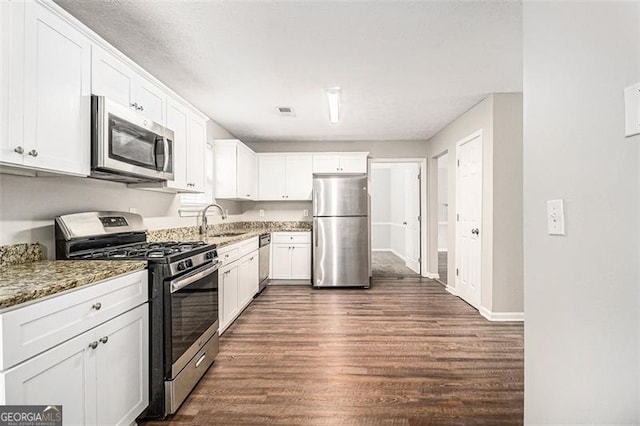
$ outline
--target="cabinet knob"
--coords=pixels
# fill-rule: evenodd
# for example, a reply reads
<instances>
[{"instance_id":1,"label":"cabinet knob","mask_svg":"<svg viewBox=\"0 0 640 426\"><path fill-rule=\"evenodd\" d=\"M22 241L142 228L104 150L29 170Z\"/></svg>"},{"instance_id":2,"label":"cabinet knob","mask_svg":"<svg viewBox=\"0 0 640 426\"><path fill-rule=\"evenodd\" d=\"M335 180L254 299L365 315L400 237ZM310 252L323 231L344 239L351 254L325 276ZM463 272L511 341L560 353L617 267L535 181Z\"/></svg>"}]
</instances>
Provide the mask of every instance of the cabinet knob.
<instances>
[{"instance_id":1,"label":"cabinet knob","mask_svg":"<svg viewBox=\"0 0 640 426\"><path fill-rule=\"evenodd\" d=\"M144 111L144 107L143 106L139 106L138 110L143 111Z\"/></svg>"},{"instance_id":2,"label":"cabinet knob","mask_svg":"<svg viewBox=\"0 0 640 426\"><path fill-rule=\"evenodd\" d=\"M37 150L33 149L32 150L28 152L28 155L35 157L39 156L38 155L38 154Z\"/></svg>"},{"instance_id":3,"label":"cabinet knob","mask_svg":"<svg viewBox=\"0 0 640 426\"><path fill-rule=\"evenodd\" d=\"M96 341L92 342L89 345L90 348L95 350L98 346L98 342Z\"/></svg>"},{"instance_id":4,"label":"cabinet knob","mask_svg":"<svg viewBox=\"0 0 640 426\"><path fill-rule=\"evenodd\" d=\"M104 344L106 344L108 340L108 336L105 336L101 338L100 337L99 341Z\"/></svg>"},{"instance_id":5,"label":"cabinet knob","mask_svg":"<svg viewBox=\"0 0 640 426\"><path fill-rule=\"evenodd\" d=\"M23 154L24 152L24 151L23 147L19 146L17 146L14 150L15 153L19 154Z\"/></svg>"},{"instance_id":6,"label":"cabinet knob","mask_svg":"<svg viewBox=\"0 0 640 426\"><path fill-rule=\"evenodd\" d=\"M245 195L248 197L250 197L250 194Z\"/></svg>"},{"instance_id":7,"label":"cabinet knob","mask_svg":"<svg viewBox=\"0 0 640 426\"><path fill-rule=\"evenodd\" d=\"M136 103L130 103L130 106L136 109L138 109L138 104Z\"/></svg>"},{"instance_id":8,"label":"cabinet knob","mask_svg":"<svg viewBox=\"0 0 640 426\"><path fill-rule=\"evenodd\" d=\"M100 302L99 302L97 303L96 303L92 305L92 309L95 309L96 311L100 310L102 306Z\"/></svg>"}]
</instances>

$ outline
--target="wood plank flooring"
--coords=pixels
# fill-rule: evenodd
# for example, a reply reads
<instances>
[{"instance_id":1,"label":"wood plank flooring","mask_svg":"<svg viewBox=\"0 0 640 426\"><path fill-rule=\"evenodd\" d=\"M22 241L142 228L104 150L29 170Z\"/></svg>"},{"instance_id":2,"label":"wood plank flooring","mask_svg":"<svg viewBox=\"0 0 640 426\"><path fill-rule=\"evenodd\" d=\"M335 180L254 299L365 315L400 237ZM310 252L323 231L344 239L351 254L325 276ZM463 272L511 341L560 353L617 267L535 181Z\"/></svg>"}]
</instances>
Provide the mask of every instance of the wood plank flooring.
<instances>
[{"instance_id":1,"label":"wood plank flooring","mask_svg":"<svg viewBox=\"0 0 640 426\"><path fill-rule=\"evenodd\" d=\"M221 338L220 352L214 364L178 412L168 421L153 424L188 425L276 424L317 425L517 425L523 423L523 327L521 323L490 323L467 304L446 292L438 282L418 279L375 281L369 290L344 289L314 290L309 287L275 286L267 288L228 330Z\"/></svg>"}]
</instances>

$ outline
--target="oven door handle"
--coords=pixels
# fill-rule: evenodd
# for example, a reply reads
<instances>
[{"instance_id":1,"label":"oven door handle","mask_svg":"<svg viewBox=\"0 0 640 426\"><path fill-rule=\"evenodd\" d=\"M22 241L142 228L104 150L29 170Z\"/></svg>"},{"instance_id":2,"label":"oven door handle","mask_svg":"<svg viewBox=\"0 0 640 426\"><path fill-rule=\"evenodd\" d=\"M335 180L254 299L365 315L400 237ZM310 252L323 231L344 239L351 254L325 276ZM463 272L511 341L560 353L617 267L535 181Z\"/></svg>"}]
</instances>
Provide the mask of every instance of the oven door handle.
<instances>
[{"instance_id":1,"label":"oven door handle","mask_svg":"<svg viewBox=\"0 0 640 426\"><path fill-rule=\"evenodd\" d=\"M175 280L170 282L170 292L174 293L187 286L213 273L219 269L220 261L216 261L201 270Z\"/></svg>"}]
</instances>

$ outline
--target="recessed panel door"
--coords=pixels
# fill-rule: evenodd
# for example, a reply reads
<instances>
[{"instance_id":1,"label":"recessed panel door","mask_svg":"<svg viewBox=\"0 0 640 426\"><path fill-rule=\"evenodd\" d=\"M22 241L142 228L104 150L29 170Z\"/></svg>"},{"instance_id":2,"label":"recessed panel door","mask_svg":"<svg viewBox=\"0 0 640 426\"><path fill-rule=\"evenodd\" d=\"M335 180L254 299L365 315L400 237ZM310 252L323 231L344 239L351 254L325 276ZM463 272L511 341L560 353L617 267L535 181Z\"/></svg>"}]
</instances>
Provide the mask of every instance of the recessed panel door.
<instances>
[{"instance_id":1,"label":"recessed panel door","mask_svg":"<svg viewBox=\"0 0 640 426\"><path fill-rule=\"evenodd\" d=\"M476 308L480 307L481 293L481 264L482 250L481 246L482 202L482 135L479 133L458 144L457 151L456 198L456 289L460 297Z\"/></svg>"}]
</instances>

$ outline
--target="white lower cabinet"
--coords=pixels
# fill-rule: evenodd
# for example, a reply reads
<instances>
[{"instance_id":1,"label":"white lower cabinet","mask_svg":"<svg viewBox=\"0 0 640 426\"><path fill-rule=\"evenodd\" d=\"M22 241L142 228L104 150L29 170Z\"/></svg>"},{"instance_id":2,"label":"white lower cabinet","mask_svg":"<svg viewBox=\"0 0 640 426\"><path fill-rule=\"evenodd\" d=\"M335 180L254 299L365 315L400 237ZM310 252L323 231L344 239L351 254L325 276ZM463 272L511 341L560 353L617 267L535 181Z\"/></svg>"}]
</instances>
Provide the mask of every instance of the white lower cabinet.
<instances>
[{"instance_id":1,"label":"white lower cabinet","mask_svg":"<svg viewBox=\"0 0 640 426\"><path fill-rule=\"evenodd\" d=\"M220 320L219 329L221 335L251 302L259 289L259 272L258 239L254 239L225 247L219 250L219 255L223 262L223 266L219 269L219 316Z\"/></svg>"},{"instance_id":2,"label":"white lower cabinet","mask_svg":"<svg viewBox=\"0 0 640 426\"><path fill-rule=\"evenodd\" d=\"M272 235L271 264L271 269L270 278L277 280L310 280L311 276L311 232L277 232Z\"/></svg>"},{"instance_id":3,"label":"white lower cabinet","mask_svg":"<svg viewBox=\"0 0 640 426\"><path fill-rule=\"evenodd\" d=\"M63 405L63 424L76 425L130 425L147 406L149 399L149 337L148 276L146 271L136 271L0 314L0 405Z\"/></svg>"},{"instance_id":4,"label":"white lower cabinet","mask_svg":"<svg viewBox=\"0 0 640 426\"><path fill-rule=\"evenodd\" d=\"M12 368L0 374L3 386L0 404L63 405L63 423L76 425L87 424L130 425L148 404L148 304L142 305Z\"/></svg>"}]
</instances>

